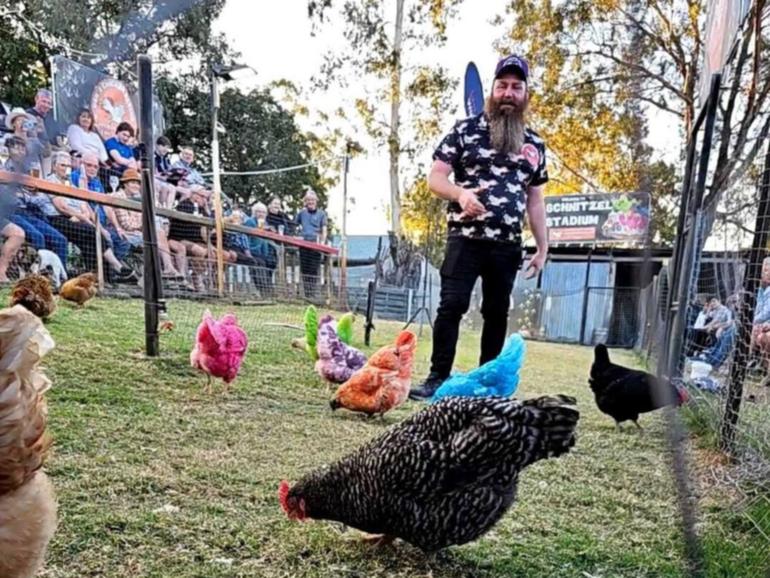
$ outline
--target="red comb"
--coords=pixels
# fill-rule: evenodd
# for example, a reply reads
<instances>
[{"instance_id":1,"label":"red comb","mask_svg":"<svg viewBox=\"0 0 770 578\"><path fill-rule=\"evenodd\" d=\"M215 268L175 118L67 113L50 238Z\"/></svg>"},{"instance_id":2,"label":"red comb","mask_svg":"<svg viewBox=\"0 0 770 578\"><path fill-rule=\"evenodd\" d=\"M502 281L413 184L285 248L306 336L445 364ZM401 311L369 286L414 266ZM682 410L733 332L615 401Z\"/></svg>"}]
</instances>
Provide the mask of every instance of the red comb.
<instances>
[{"instance_id":1,"label":"red comb","mask_svg":"<svg viewBox=\"0 0 770 578\"><path fill-rule=\"evenodd\" d=\"M396 340L396 347L402 347L414 344L416 340L416 336L411 332L406 330L400 332Z\"/></svg>"},{"instance_id":2,"label":"red comb","mask_svg":"<svg viewBox=\"0 0 770 578\"><path fill-rule=\"evenodd\" d=\"M278 495L280 504L285 513L289 513L288 503L287 502L290 489L289 484L286 480L282 480L279 485Z\"/></svg>"}]
</instances>

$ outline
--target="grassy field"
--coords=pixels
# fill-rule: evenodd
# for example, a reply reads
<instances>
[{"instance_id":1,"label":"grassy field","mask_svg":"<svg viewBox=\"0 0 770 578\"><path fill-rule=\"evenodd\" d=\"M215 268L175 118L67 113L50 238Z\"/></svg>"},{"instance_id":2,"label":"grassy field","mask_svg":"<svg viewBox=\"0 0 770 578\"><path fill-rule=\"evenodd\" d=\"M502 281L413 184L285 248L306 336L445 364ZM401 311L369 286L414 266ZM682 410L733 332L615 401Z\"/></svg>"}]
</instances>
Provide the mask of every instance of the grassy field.
<instances>
[{"instance_id":1,"label":"grassy field","mask_svg":"<svg viewBox=\"0 0 770 578\"><path fill-rule=\"evenodd\" d=\"M244 307L237 310L253 341L241 375L229 397L202 395L203 378L188 366L193 331L205 305L171 301L170 312L177 329L162 337L163 356L151 361L142 356L143 307L140 301L97 300L82 311L63 305L48 326L58 345L45 364L54 385L50 395L50 428L56 444L47 468L57 489L60 505L60 525L49 552L45 577L349 577L496 577L559 578L683 577L682 543L660 416L644 416L645 436L631 430L617 433L611 420L596 410L586 379L593 352L584 348L530 342L519 396L564 393L578 397L581 414L577 447L566 457L536 464L522 475L518 502L493 531L475 543L427 556L403 543L373 551L359 542L357 534L324 522L290 523L279 509L275 493L280 479L296 479L308 470L339 457L421 407L411 402L379 421L328 411L326 388L315 375L307 357L287 344L298 333L270 322L299 323L300 309ZM727 500L712 500L703 524L712 576L757 578L768 549L755 530L732 513ZM471 368L477 354L477 337L465 332L458 367ZM397 325L378 323L374 345L384 344L396 333ZM430 348L427 331L419 349L418 377L423 377ZM361 341L360 323L355 336Z\"/></svg>"}]
</instances>

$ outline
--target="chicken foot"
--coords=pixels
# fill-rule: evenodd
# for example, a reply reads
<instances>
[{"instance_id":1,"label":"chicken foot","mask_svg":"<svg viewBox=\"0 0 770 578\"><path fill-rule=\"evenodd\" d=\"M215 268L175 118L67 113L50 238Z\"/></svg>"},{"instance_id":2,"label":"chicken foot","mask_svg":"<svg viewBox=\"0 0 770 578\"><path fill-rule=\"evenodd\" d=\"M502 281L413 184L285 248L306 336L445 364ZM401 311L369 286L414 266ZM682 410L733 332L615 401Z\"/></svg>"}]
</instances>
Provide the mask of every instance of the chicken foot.
<instances>
[{"instance_id":1,"label":"chicken foot","mask_svg":"<svg viewBox=\"0 0 770 578\"><path fill-rule=\"evenodd\" d=\"M378 548L392 544L396 538L395 536L385 535L387 534L377 535L365 534L362 540L363 543L374 548Z\"/></svg>"}]
</instances>

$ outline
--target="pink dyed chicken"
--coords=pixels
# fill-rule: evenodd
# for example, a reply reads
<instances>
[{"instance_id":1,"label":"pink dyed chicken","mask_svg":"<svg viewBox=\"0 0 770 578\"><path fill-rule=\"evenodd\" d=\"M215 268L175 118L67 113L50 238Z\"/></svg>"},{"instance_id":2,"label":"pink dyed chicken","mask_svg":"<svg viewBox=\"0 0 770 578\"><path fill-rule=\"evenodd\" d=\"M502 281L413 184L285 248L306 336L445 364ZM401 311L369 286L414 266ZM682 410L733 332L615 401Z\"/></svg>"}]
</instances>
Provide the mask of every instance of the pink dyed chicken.
<instances>
[{"instance_id":1,"label":"pink dyed chicken","mask_svg":"<svg viewBox=\"0 0 770 578\"><path fill-rule=\"evenodd\" d=\"M212 390L211 377L220 378L224 381L223 391L227 393L229 385L237 376L248 346L248 340L246 334L238 325L237 317L233 314L227 314L218 320L214 319L210 311L206 310L197 331L195 345L190 356L191 365L207 374L207 384L205 390L210 394Z\"/></svg>"}]
</instances>

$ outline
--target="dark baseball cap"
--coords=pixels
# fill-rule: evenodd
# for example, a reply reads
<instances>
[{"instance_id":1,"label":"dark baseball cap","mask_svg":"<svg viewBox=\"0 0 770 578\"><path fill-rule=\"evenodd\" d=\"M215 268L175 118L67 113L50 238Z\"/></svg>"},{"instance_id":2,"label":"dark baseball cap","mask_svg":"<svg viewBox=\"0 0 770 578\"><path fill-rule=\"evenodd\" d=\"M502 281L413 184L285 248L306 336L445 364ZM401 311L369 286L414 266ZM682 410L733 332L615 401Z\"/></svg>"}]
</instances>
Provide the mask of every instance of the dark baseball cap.
<instances>
[{"instance_id":1,"label":"dark baseball cap","mask_svg":"<svg viewBox=\"0 0 770 578\"><path fill-rule=\"evenodd\" d=\"M529 69L527 61L524 58L517 55L510 55L500 60L497 64L494 77L496 79L504 73L515 73L521 75L524 81L528 81L528 75Z\"/></svg>"}]
</instances>

